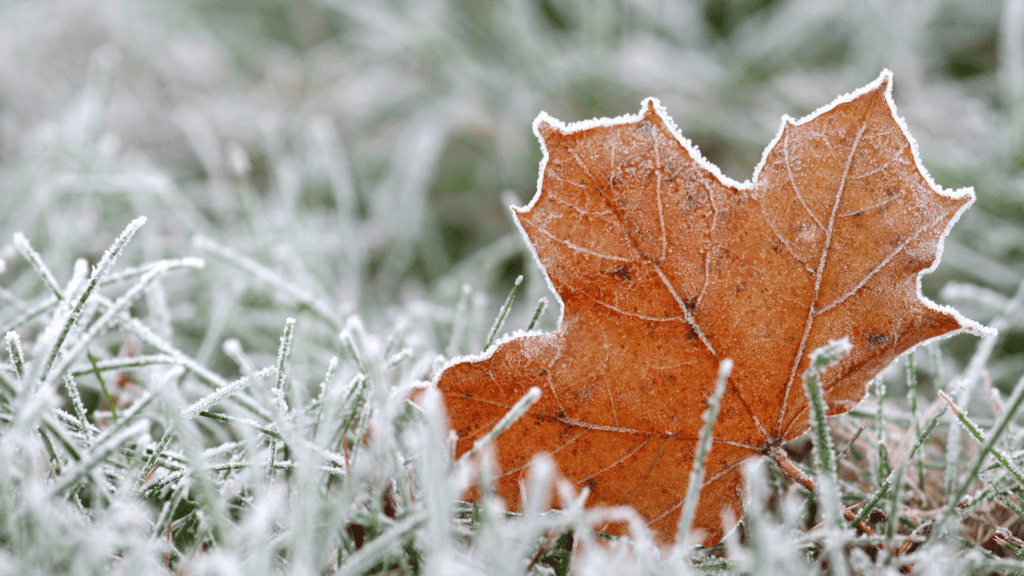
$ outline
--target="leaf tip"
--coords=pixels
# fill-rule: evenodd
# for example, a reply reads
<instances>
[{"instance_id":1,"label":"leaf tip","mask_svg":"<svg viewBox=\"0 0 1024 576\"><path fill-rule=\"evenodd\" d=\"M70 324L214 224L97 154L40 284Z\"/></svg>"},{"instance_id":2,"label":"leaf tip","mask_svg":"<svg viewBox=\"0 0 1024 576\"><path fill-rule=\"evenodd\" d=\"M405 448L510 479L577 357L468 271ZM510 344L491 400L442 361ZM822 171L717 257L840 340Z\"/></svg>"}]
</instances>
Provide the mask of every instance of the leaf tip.
<instances>
[{"instance_id":1,"label":"leaf tip","mask_svg":"<svg viewBox=\"0 0 1024 576\"><path fill-rule=\"evenodd\" d=\"M883 68L876 80L879 86L879 88L886 92L891 92L892 81L893 77L893 72L887 68Z\"/></svg>"},{"instance_id":2,"label":"leaf tip","mask_svg":"<svg viewBox=\"0 0 1024 576\"><path fill-rule=\"evenodd\" d=\"M985 338L995 338L998 334L998 329L984 325L976 321L964 317L958 312L956 313L957 319L960 322L962 331L975 336Z\"/></svg>"},{"instance_id":3,"label":"leaf tip","mask_svg":"<svg viewBox=\"0 0 1024 576\"><path fill-rule=\"evenodd\" d=\"M641 108L641 112L644 117L649 119L652 116L658 116L658 110L661 106L659 100L654 97L647 97L642 101Z\"/></svg>"},{"instance_id":4,"label":"leaf tip","mask_svg":"<svg viewBox=\"0 0 1024 576\"><path fill-rule=\"evenodd\" d=\"M541 143L546 143L549 138L558 131L558 127L561 123L546 113L545 112L541 112L534 121L534 131Z\"/></svg>"}]
</instances>

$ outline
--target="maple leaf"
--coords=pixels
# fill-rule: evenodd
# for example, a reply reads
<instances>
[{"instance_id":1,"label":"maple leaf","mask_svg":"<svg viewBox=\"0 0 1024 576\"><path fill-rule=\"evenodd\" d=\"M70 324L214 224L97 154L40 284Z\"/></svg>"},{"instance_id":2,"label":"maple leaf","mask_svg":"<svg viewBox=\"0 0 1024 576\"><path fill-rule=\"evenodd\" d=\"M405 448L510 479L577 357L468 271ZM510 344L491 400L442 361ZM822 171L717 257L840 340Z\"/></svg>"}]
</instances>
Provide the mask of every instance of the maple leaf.
<instances>
[{"instance_id":1,"label":"maple leaf","mask_svg":"<svg viewBox=\"0 0 1024 576\"><path fill-rule=\"evenodd\" d=\"M904 351L930 339L962 331L983 335L987 329L920 295L919 277L936 266L944 234L973 200L972 190L945 191L935 184L919 162L914 144L891 101L891 73L886 69L876 81L797 122L787 117L750 181L740 184L725 177L683 138L656 99L646 99L638 115L566 125L542 113L533 124L544 151L537 194L526 208L514 209L518 223L563 307L557 332L514 334L482 356L456 359L435 378L458 438L456 455L464 454L534 385L543 397L497 440L498 494L515 508L521 507L519 482L536 453L549 453L565 478L590 492L587 504L633 506L663 544L674 541L704 411L723 358L734 362L715 427L694 525L707 545L717 544L741 514L742 462L753 456L768 454L809 429L808 406L801 384L810 352L836 339L848 338L853 350L820 377L830 415L847 412L864 397L869 380ZM599 529L623 532L612 524Z\"/></svg>"}]
</instances>

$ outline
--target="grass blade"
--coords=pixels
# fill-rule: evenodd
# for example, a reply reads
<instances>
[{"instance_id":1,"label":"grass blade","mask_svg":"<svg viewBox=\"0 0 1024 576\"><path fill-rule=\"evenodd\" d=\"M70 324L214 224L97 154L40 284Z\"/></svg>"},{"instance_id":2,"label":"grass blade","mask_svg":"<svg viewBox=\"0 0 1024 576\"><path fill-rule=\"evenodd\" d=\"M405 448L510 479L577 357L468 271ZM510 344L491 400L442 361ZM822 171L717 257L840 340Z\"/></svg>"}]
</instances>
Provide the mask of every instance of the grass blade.
<instances>
[{"instance_id":1,"label":"grass blade","mask_svg":"<svg viewBox=\"0 0 1024 576\"><path fill-rule=\"evenodd\" d=\"M703 416L703 426L698 439L697 448L679 521L676 539L677 545L675 554L681 553L682 549L689 548L690 534L701 490L703 486L705 472L704 465L712 444L712 432L717 419L722 397L726 389L726 384L732 370L733 362L729 359L725 359L720 363L718 376L715 388L707 403L707 407Z\"/></svg>"},{"instance_id":2,"label":"grass blade","mask_svg":"<svg viewBox=\"0 0 1024 576\"><path fill-rule=\"evenodd\" d=\"M104 331L124 312L133 304L136 299L142 296L146 287L164 274L168 269L164 266L156 266L148 272L134 285L108 307L98 319L93 322L70 350L63 354L63 357L52 374L62 374L69 369L72 363L85 352L89 345Z\"/></svg>"},{"instance_id":3,"label":"grass blade","mask_svg":"<svg viewBox=\"0 0 1024 576\"><path fill-rule=\"evenodd\" d=\"M294 336L295 322L295 318L288 317L286 321L284 332L280 339L277 361L277 376L275 385L272 391L274 401L279 411L283 416L287 416L289 412L287 401L287 380L288 360L291 352L292 342Z\"/></svg>"},{"instance_id":4,"label":"grass blade","mask_svg":"<svg viewBox=\"0 0 1024 576\"><path fill-rule=\"evenodd\" d=\"M1003 413L990 432L973 461L964 480L953 495L947 502L942 514L936 522L935 527L932 532L933 536L942 533L954 513L957 503L964 497L976 480L987 457L1006 430L1024 401L1024 376L1016 384L1012 395Z\"/></svg>"},{"instance_id":5,"label":"grass blade","mask_svg":"<svg viewBox=\"0 0 1024 576\"><path fill-rule=\"evenodd\" d=\"M182 410L182 415L187 418L193 418L201 412L206 412L215 404L225 399L238 394L257 380L248 376L244 376L236 380L226 384L213 392L196 401L192 404ZM271 367L266 367L254 373L256 377L263 378L275 373L277 368Z\"/></svg>"},{"instance_id":6,"label":"grass blade","mask_svg":"<svg viewBox=\"0 0 1024 576\"><path fill-rule=\"evenodd\" d=\"M947 403L963 427L984 447L987 443L985 433L967 417L966 413L958 408L952 399L942 391L937 392L943 400ZM993 444L989 449L989 451L997 461L1004 468L1013 476L1022 487L1024 487L1024 475L1018 467L1012 463L1011 459Z\"/></svg>"},{"instance_id":7,"label":"grass blade","mask_svg":"<svg viewBox=\"0 0 1024 576\"><path fill-rule=\"evenodd\" d=\"M530 321L525 331L529 331L533 330L540 317L546 309L548 302L547 297L541 297Z\"/></svg>"},{"instance_id":8,"label":"grass blade","mask_svg":"<svg viewBox=\"0 0 1024 576\"><path fill-rule=\"evenodd\" d=\"M455 466L465 466L482 450L526 413L532 405L541 398L541 389L532 386L529 391L514 405L509 410L489 432L474 443L473 447L461 456Z\"/></svg>"},{"instance_id":9,"label":"grass blade","mask_svg":"<svg viewBox=\"0 0 1024 576\"><path fill-rule=\"evenodd\" d=\"M524 278L522 275L519 275L515 281L513 286L509 294L501 308L490 330L484 349L485 350L489 349L493 343L512 305L515 296Z\"/></svg>"},{"instance_id":10,"label":"grass blade","mask_svg":"<svg viewBox=\"0 0 1024 576\"><path fill-rule=\"evenodd\" d=\"M894 470L887 477L879 487L868 500L857 515L850 523L850 527L855 527L865 520L876 505L886 494L895 481L898 470ZM910 458L914 456L918 450L928 438L947 410L947 406L944 403L917 436L915 442L909 450L906 458Z\"/></svg>"},{"instance_id":11,"label":"grass blade","mask_svg":"<svg viewBox=\"0 0 1024 576\"><path fill-rule=\"evenodd\" d=\"M20 338L16 331L8 331L5 336L5 340L10 358L18 380L23 382L25 370L24 357Z\"/></svg>"},{"instance_id":12,"label":"grass blade","mask_svg":"<svg viewBox=\"0 0 1024 576\"><path fill-rule=\"evenodd\" d=\"M107 275L117 258L134 235L146 222L146 217L139 217L131 222L104 253L98 264L94 267L86 286L77 300L51 347L50 352L39 371L39 375L31 380L41 382L47 380L51 369L71 329L75 324L85 305L100 281Z\"/></svg>"},{"instance_id":13,"label":"grass blade","mask_svg":"<svg viewBox=\"0 0 1024 576\"><path fill-rule=\"evenodd\" d=\"M836 475L835 454L827 421L827 411L819 377L822 371L835 364L852 348L849 341L844 339L839 341L834 341L810 353L810 365L803 376L803 384L810 408L812 437L818 481L819 496L827 522L840 527L842 515L839 506L838 481Z\"/></svg>"},{"instance_id":14,"label":"grass blade","mask_svg":"<svg viewBox=\"0 0 1024 576\"><path fill-rule=\"evenodd\" d=\"M138 421L131 426L119 431L119 433L105 436L103 441L99 441L72 467L61 474L50 488L48 498L54 498L71 488L83 477L90 473L92 469L104 463L111 454L135 438L143 434L150 424L144 421Z\"/></svg>"},{"instance_id":15,"label":"grass blade","mask_svg":"<svg viewBox=\"0 0 1024 576\"><path fill-rule=\"evenodd\" d=\"M64 300L64 294L52 273L46 265L40 255L31 245L22 233L16 233L13 237L13 244L41 278L46 286L53 294L57 300Z\"/></svg>"},{"instance_id":16,"label":"grass blade","mask_svg":"<svg viewBox=\"0 0 1024 576\"><path fill-rule=\"evenodd\" d=\"M816 467L816 497L822 509L826 527L843 528L843 513L841 507L834 449L827 421L827 411L820 380L821 372L834 365L852 349L851 343L845 339L832 342L810 353L810 364L803 376L804 389L810 408L810 414L812 437ZM826 546L831 568L835 574L848 574L848 565L843 553L841 542L837 541L838 534L831 534L827 539Z\"/></svg>"}]
</instances>

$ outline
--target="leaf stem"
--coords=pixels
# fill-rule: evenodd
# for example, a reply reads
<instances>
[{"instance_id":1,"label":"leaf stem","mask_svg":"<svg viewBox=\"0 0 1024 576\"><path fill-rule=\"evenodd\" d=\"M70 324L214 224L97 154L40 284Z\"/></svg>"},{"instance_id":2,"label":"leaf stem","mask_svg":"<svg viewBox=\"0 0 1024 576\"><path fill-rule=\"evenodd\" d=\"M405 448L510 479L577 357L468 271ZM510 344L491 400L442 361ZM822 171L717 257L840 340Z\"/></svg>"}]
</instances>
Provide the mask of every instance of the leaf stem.
<instances>
[{"instance_id":1,"label":"leaf stem","mask_svg":"<svg viewBox=\"0 0 1024 576\"><path fill-rule=\"evenodd\" d=\"M780 445L771 449L768 454L776 464L780 471L792 480L797 482L804 486L810 492L814 493L816 489L816 484L815 480L796 465L788 456L785 451ZM854 515L852 511L848 509L844 509L843 514L845 519L852 525L865 534L870 535L875 535L874 531L862 523L864 519Z\"/></svg>"}]
</instances>

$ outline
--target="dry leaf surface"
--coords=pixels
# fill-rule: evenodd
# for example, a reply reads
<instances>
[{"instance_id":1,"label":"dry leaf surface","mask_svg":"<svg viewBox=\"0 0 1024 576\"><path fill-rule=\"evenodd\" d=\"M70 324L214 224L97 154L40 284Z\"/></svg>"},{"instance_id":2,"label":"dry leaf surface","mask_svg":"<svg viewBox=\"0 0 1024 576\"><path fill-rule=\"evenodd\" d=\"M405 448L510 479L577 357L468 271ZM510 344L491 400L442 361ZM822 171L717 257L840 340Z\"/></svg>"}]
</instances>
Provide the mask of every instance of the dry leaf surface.
<instances>
[{"instance_id":1,"label":"dry leaf surface","mask_svg":"<svg viewBox=\"0 0 1024 576\"><path fill-rule=\"evenodd\" d=\"M557 332L514 335L483 356L458 359L436 378L458 439L457 456L469 450L533 385L541 389L544 396L497 441L499 495L513 507L520 507L520 481L536 453L550 453L565 478L590 492L587 505L632 505L663 544L674 540L703 414L722 359L735 361L716 426L694 528L702 532L704 545L715 545L741 514L742 463L808 431L808 407L800 381L812 350L844 336L854 345L851 353L822 376L830 415L849 411L863 398L869 380L901 353L923 341L963 330L980 333L984 328L920 296L919 275L935 266L944 234L974 198L970 190L945 191L935 185L920 164L911 139L896 114L890 95L891 75L887 70L873 83L798 122L786 119L751 181L739 184L726 178L683 139L655 99L646 99L639 115L566 126L542 113L534 126L545 152L538 193L526 208L516 210L517 220L564 308ZM596 528L615 533L624 527L612 525Z\"/></svg>"}]
</instances>

